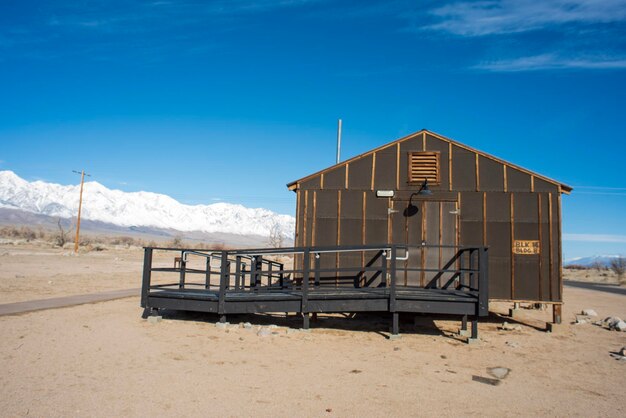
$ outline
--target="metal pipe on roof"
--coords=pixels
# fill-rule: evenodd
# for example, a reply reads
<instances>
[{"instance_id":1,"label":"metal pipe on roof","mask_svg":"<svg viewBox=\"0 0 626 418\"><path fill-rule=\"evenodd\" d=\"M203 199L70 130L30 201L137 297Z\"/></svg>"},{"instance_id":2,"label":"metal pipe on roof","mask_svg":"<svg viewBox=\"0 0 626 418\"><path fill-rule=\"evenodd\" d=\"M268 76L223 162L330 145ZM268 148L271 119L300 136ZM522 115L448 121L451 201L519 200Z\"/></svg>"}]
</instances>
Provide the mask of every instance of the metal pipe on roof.
<instances>
[{"instance_id":1,"label":"metal pipe on roof","mask_svg":"<svg viewBox=\"0 0 626 418\"><path fill-rule=\"evenodd\" d=\"M338 123L337 140L337 146L336 161L337 165L340 161L341 145L342 121L341 119L338 119Z\"/></svg>"}]
</instances>

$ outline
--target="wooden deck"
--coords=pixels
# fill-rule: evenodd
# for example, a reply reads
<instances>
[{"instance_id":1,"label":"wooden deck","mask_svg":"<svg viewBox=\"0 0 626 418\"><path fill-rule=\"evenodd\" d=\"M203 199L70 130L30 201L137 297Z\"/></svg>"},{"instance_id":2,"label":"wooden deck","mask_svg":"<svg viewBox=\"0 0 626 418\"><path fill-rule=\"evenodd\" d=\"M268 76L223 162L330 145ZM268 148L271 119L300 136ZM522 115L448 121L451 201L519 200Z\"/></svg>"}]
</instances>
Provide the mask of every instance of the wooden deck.
<instances>
[{"instance_id":1,"label":"wooden deck","mask_svg":"<svg viewBox=\"0 0 626 418\"><path fill-rule=\"evenodd\" d=\"M191 289L162 289L151 290L148 296L148 306L155 308L159 308L229 314L278 312L291 312L302 313L303 292L294 290L263 291L249 292L226 291L223 312L219 311L219 291ZM478 295L455 290L429 289L413 288L415 289L399 289L396 293L396 311L401 312L466 315L472 316L477 313ZM360 289L340 288L334 289L312 290L308 292L308 313L367 312L389 312L390 296L390 289Z\"/></svg>"},{"instance_id":2,"label":"wooden deck","mask_svg":"<svg viewBox=\"0 0 626 418\"><path fill-rule=\"evenodd\" d=\"M488 315L487 294L486 251L472 248L467 259L469 266L450 269L454 259L443 270L422 269L418 271L428 271L435 276L429 287L403 286L396 283L396 265L407 259L397 257L396 245L370 247L301 248L204 252L193 250L181 250L180 265L174 268L152 267L152 251L157 250L173 251L169 249L146 248L142 302L145 316L156 313L159 309L166 309L217 313L224 322L228 314L265 313L297 313L303 315L303 328L308 328L310 313L375 312L386 312L392 314L392 333L398 334L398 314L403 313L422 313L460 315L465 327L469 316L472 320L472 333L475 338L477 317ZM340 277L325 277L320 282L320 272L328 273L328 269L322 269L307 262L317 253L334 251L381 251L374 257L383 261L375 267L359 265L352 270L359 272L351 278L353 285L346 285L345 275ZM282 264L264 259L270 253L303 254L303 267L286 270ZM176 273L180 279L177 283L151 285L151 272ZM207 257L207 269L203 270L186 268L186 255ZM378 282L362 286L355 279L365 271L372 277L379 277ZM205 283L187 283L186 274L201 274L207 277ZM444 273L450 276L443 285L437 285L439 277ZM241 257L254 261L247 272ZM220 260L219 268L210 265L210 259ZM210 281L213 274L219 278L219 284ZM345 283L341 285L328 286L323 283ZM285 274L297 279L287 280ZM342 272L350 270L342 267Z\"/></svg>"}]
</instances>

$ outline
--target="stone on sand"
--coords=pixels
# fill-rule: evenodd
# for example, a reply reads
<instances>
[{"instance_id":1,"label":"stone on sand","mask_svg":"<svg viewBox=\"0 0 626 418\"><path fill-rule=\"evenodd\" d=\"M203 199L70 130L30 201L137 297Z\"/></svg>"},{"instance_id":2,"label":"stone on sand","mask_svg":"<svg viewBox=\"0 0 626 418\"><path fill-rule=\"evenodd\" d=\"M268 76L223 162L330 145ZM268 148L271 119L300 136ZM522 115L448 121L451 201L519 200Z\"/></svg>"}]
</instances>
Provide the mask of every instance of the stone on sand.
<instances>
[{"instance_id":1,"label":"stone on sand","mask_svg":"<svg viewBox=\"0 0 626 418\"><path fill-rule=\"evenodd\" d=\"M597 317L598 315L595 310L591 309L587 308L589 309L585 309L581 311L582 315L592 317Z\"/></svg>"},{"instance_id":2,"label":"stone on sand","mask_svg":"<svg viewBox=\"0 0 626 418\"><path fill-rule=\"evenodd\" d=\"M272 333L269 328L263 327L257 332L257 336L262 337L268 337L272 335Z\"/></svg>"},{"instance_id":3,"label":"stone on sand","mask_svg":"<svg viewBox=\"0 0 626 418\"><path fill-rule=\"evenodd\" d=\"M521 331L522 329L521 325L517 324L509 324L508 322L504 322L500 327L501 330L510 331Z\"/></svg>"},{"instance_id":4,"label":"stone on sand","mask_svg":"<svg viewBox=\"0 0 626 418\"><path fill-rule=\"evenodd\" d=\"M503 367L495 367L491 368L488 368L487 370L489 374L496 378L501 380L507 377L511 370L511 369Z\"/></svg>"}]
</instances>

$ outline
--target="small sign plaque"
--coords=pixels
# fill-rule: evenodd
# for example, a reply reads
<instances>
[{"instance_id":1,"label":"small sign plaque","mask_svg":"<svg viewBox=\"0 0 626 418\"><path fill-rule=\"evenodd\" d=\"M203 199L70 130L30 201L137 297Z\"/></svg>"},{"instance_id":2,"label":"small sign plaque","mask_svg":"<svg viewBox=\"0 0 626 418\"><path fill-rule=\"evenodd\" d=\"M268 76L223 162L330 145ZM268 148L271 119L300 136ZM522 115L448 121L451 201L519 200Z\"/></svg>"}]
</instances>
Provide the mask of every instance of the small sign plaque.
<instances>
[{"instance_id":1,"label":"small sign plaque","mask_svg":"<svg viewBox=\"0 0 626 418\"><path fill-rule=\"evenodd\" d=\"M531 255L540 254L540 241L536 240L515 240L513 244L513 253L521 255Z\"/></svg>"}]
</instances>

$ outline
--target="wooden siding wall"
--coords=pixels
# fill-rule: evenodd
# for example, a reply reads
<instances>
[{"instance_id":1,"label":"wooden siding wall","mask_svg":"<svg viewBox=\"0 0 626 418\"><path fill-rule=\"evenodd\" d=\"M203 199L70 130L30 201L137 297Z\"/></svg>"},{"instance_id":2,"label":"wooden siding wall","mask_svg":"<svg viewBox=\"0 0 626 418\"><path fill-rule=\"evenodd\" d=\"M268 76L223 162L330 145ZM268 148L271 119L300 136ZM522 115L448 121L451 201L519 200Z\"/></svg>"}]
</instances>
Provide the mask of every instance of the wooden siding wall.
<instances>
[{"instance_id":1,"label":"wooden siding wall","mask_svg":"<svg viewBox=\"0 0 626 418\"><path fill-rule=\"evenodd\" d=\"M458 230L459 243L466 245L488 245L490 261L490 299L562 302L561 288L560 189L557 185L429 134L424 133L384 148L300 182L297 189L296 245L346 245L387 243L401 231L393 232L388 209L403 211L408 197L417 187L408 183L408 153L412 151L435 151L440 153L440 184L430 186L433 195L429 200L455 200L459 203ZM512 250L514 240L540 240L541 255L515 255ZM354 255L344 255L331 259L323 259L322 264L326 267L354 261ZM375 197L376 190L396 190L396 197L392 199ZM411 244L420 244L422 237L413 237ZM435 225L427 228L440 229Z\"/></svg>"}]
</instances>

